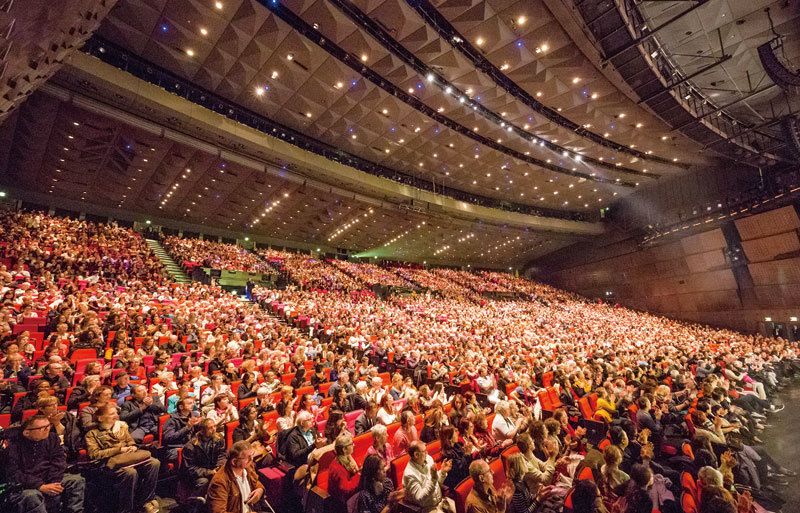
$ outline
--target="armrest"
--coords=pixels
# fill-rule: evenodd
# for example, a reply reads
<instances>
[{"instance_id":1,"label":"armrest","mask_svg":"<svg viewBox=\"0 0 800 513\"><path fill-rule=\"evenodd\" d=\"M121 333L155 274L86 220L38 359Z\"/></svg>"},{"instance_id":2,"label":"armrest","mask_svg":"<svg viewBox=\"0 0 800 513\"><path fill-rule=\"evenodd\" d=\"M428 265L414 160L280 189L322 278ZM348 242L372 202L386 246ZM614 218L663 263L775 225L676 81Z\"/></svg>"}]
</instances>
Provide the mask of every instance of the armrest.
<instances>
[{"instance_id":1,"label":"armrest","mask_svg":"<svg viewBox=\"0 0 800 513\"><path fill-rule=\"evenodd\" d=\"M399 511L402 513L421 513L422 509L418 506L410 503L404 500L403 500L398 503Z\"/></svg>"}]
</instances>

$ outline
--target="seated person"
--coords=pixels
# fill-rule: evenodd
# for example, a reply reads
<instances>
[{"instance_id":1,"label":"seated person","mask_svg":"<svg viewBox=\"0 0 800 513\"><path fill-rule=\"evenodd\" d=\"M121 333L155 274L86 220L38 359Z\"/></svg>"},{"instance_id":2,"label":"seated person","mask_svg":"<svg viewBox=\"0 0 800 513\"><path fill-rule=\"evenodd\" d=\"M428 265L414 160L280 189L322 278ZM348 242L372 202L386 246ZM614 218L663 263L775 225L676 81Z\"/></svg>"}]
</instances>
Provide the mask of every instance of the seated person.
<instances>
[{"instance_id":1,"label":"seated person","mask_svg":"<svg viewBox=\"0 0 800 513\"><path fill-rule=\"evenodd\" d=\"M22 490L11 494L10 503L17 506L20 511L42 513L61 510L67 513L82 513L83 507L85 481L82 476L66 473L66 454L57 434L51 428L51 422L46 416L37 414L27 419L14 436L10 437L6 453L4 473L9 482L21 484Z\"/></svg>"},{"instance_id":2,"label":"seated person","mask_svg":"<svg viewBox=\"0 0 800 513\"><path fill-rule=\"evenodd\" d=\"M158 460L149 456L136 464L131 463L114 469L105 466L101 467L109 485L113 491L112 495L117 497L117 511L145 511L145 513L155 513L159 511L158 501L154 498L160 464ZM86 445L90 461L105 460L117 456L136 452L137 448L126 424L119 420L116 404L111 401L99 407L95 414L97 426L86 435Z\"/></svg>"},{"instance_id":3,"label":"seated person","mask_svg":"<svg viewBox=\"0 0 800 513\"><path fill-rule=\"evenodd\" d=\"M288 463L293 466L299 466L308 462L308 458L315 448L323 447L326 443L326 439L322 438L317 429L313 424L313 417L311 413L306 411L301 411L297 416L294 427L290 430L286 436L286 447L285 456Z\"/></svg>"},{"instance_id":4,"label":"seated person","mask_svg":"<svg viewBox=\"0 0 800 513\"><path fill-rule=\"evenodd\" d=\"M198 413L194 414L194 398L190 397L186 397L177 404L177 411L171 415L164 424L162 431L162 445L166 450L168 462L177 462L178 456L178 448L182 447L188 443L195 427L199 425L204 419Z\"/></svg>"},{"instance_id":5,"label":"seated person","mask_svg":"<svg viewBox=\"0 0 800 513\"><path fill-rule=\"evenodd\" d=\"M225 440L216 431L216 426L211 419L205 419L194 436L184 447L182 455L182 464L179 475L181 482L188 488L190 497L205 496L210 480L225 463L226 458L225 449Z\"/></svg>"},{"instance_id":6,"label":"seated person","mask_svg":"<svg viewBox=\"0 0 800 513\"><path fill-rule=\"evenodd\" d=\"M240 441L233 444L228 451L225 465L216 472L210 482L206 499L209 513L222 513L237 512L246 513L263 510L260 503L264 493L264 487L260 482L252 464L253 456L253 449L247 441Z\"/></svg>"},{"instance_id":7,"label":"seated person","mask_svg":"<svg viewBox=\"0 0 800 513\"><path fill-rule=\"evenodd\" d=\"M131 436L137 444L141 443L146 435L153 435L154 437L158 435L159 416L165 411L163 405L159 399L155 399L151 396L147 395L147 388L143 385L135 385L132 392L131 399L124 402L120 408L120 420L128 424Z\"/></svg>"}]
</instances>

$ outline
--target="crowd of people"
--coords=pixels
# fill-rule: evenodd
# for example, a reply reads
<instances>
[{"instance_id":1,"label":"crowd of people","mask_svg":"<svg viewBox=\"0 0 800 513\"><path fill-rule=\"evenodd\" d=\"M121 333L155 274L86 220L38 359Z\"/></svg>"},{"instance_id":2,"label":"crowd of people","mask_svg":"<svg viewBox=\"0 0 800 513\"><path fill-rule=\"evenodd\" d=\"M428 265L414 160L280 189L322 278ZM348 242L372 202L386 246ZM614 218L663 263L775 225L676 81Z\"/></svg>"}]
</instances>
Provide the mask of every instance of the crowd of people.
<instances>
[{"instance_id":1,"label":"crowd of people","mask_svg":"<svg viewBox=\"0 0 800 513\"><path fill-rule=\"evenodd\" d=\"M268 264L251 253L244 249L235 245L198 239L183 238L168 236L163 240L162 245L173 259L180 264L186 262L199 264L203 267L232 271L259 272L267 273L271 270Z\"/></svg>"},{"instance_id":2,"label":"crowd of people","mask_svg":"<svg viewBox=\"0 0 800 513\"><path fill-rule=\"evenodd\" d=\"M261 511L271 505L292 511L313 510L314 485L325 488L326 511L391 512L409 505L425 511L490 512L759 513L783 508L782 488L795 473L778 463L764 446L770 418L782 408L778 394L800 371L799 344L675 321L584 298L508 274L333 264L271 251L245 256L212 243L172 241L168 244L190 260L225 265L287 265L294 283L284 291L254 287L248 303L214 285L171 283L156 257L137 233L119 227L17 212L0 213L0 370L1 477L0 510L27 512L83 511L154 512L161 508L156 495L174 495L180 507L219 512ZM386 297L350 293L374 277L400 276L440 293ZM518 293L514 299L498 301L480 295L486 291Z\"/></svg>"}]
</instances>

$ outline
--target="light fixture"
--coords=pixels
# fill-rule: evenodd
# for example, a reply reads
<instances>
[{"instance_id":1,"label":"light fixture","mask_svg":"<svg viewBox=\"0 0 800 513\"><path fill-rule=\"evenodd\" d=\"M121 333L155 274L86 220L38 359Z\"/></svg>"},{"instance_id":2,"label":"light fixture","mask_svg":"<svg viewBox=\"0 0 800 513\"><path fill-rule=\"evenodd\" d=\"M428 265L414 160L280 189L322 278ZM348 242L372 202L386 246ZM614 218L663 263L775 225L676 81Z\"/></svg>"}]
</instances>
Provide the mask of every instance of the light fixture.
<instances>
[{"instance_id":1,"label":"light fixture","mask_svg":"<svg viewBox=\"0 0 800 513\"><path fill-rule=\"evenodd\" d=\"M427 75L427 79L429 82L433 82L435 77L434 76L432 73L430 73Z\"/></svg>"},{"instance_id":2,"label":"light fixture","mask_svg":"<svg viewBox=\"0 0 800 513\"><path fill-rule=\"evenodd\" d=\"M194 51L192 49L188 49L187 48L186 53L189 57L193 57L194 55Z\"/></svg>"},{"instance_id":3,"label":"light fixture","mask_svg":"<svg viewBox=\"0 0 800 513\"><path fill-rule=\"evenodd\" d=\"M386 108L382 109L382 113L385 115L388 115L388 109L384 109Z\"/></svg>"},{"instance_id":4,"label":"light fixture","mask_svg":"<svg viewBox=\"0 0 800 513\"><path fill-rule=\"evenodd\" d=\"M517 19L517 24L521 26L525 24L527 20L528 19L524 16L519 16Z\"/></svg>"},{"instance_id":5,"label":"light fixture","mask_svg":"<svg viewBox=\"0 0 800 513\"><path fill-rule=\"evenodd\" d=\"M256 95L261 96L265 93L265 91L263 87L257 87L255 91L256 93Z\"/></svg>"},{"instance_id":6,"label":"light fixture","mask_svg":"<svg viewBox=\"0 0 800 513\"><path fill-rule=\"evenodd\" d=\"M575 84L579 83L581 79L579 77L575 77L572 79L572 83Z\"/></svg>"},{"instance_id":7,"label":"light fixture","mask_svg":"<svg viewBox=\"0 0 800 513\"><path fill-rule=\"evenodd\" d=\"M369 57L365 54L362 54L361 57L362 62L366 62L368 58Z\"/></svg>"},{"instance_id":8,"label":"light fixture","mask_svg":"<svg viewBox=\"0 0 800 513\"><path fill-rule=\"evenodd\" d=\"M335 86L337 89L341 89L343 86L343 82L337 82Z\"/></svg>"},{"instance_id":9,"label":"light fixture","mask_svg":"<svg viewBox=\"0 0 800 513\"><path fill-rule=\"evenodd\" d=\"M638 128L642 128L643 126L643 124L641 123L636 123L635 127Z\"/></svg>"},{"instance_id":10,"label":"light fixture","mask_svg":"<svg viewBox=\"0 0 800 513\"><path fill-rule=\"evenodd\" d=\"M539 90L536 94L537 97L541 97L543 93L540 91Z\"/></svg>"},{"instance_id":11,"label":"light fixture","mask_svg":"<svg viewBox=\"0 0 800 513\"><path fill-rule=\"evenodd\" d=\"M549 45L546 43L545 43L540 46L540 47L543 52L545 52L549 50Z\"/></svg>"},{"instance_id":12,"label":"light fixture","mask_svg":"<svg viewBox=\"0 0 800 513\"><path fill-rule=\"evenodd\" d=\"M478 46L482 46L484 43L484 39L480 37L478 37L476 41L476 43Z\"/></svg>"},{"instance_id":13,"label":"light fixture","mask_svg":"<svg viewBox=\"0 0 800 513\"><path fill-rule=\"evenodd\" d=\"M312 117L312 113L311 112L307 112L306 115L307 118L311 118Z\"/></svg>"},{"instance_id":14,"label":"light fixture","mask_svg":"<svg viewBox=\"0 0 800 513\"><path fill-rule=\"evenodd\" d=\"M222 2L217 1L215 4L216 9L220 10L223 9L223 5Z\"/></svg>"},{"instance_id":15,"label":"light fixture","mask_svg":"<svg viewBox=\"0 0 800 513\"><path fill-rule=\"evenodd\" d=\"M625 112L621 113L617 116L620 118L623 118L627 115L624 113Z\"/></svg>"},{"instance_id":16,"label":"light fixture","mask_svg":"<svg viewBox=\"0 0 800 513\"><path fill-rule=\"evenodd\" d=\"M597 99L599 95L596 92L591 94L590 98L594 100L595 99Z\"/></svg>"},{"instance_id":17,"label":"light fixture","mask_svg":"<svg viewBox=\"0 0 800 513\"><path fill-rule=\"evenodd\" d=\"M278 71L272 71L271 76L272 79L276 79L279 75Z\"/></svg>"},{"instance_id":18,"label":"light fixture","mask_svg":"<svg viewBox=\"0 0 800 513\"><path fill-rule=\"evenodd\" d=\"M201 28L200 31L201 35L206 36L208 35L208 32L206 28Z\"/></svg>"}]
</instances>

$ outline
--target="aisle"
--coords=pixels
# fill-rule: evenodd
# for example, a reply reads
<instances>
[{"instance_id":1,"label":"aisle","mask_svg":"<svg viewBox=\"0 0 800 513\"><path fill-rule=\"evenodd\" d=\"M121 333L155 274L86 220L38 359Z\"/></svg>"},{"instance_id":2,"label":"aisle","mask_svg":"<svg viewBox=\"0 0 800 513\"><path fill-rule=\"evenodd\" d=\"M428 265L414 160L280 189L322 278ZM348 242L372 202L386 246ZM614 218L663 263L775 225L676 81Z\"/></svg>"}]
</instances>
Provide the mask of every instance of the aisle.
<instances>
[{"instance_id":1,"label":"aisle","mask_svg":"<svg viewBox=\"0 0 800 513\"><path fill-rule=\"evenodd\" d=\"M800 385L792 383L780 393L781 400L786 404L786 408L782 411L769 417L767 422L774 426L766 430L763 437L767 450L778 463L793 471L800 473L800 423ZM778 487L786 502L783 511L789 512L794 511L800 511L800 476L796 477L787 477L788 486Z\"/></svg>"}]
</instances>

